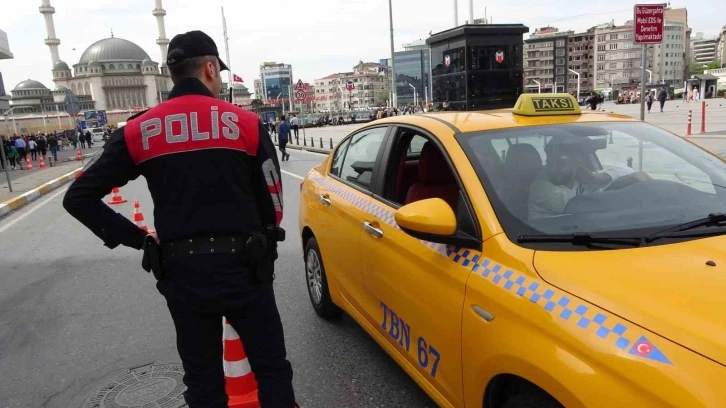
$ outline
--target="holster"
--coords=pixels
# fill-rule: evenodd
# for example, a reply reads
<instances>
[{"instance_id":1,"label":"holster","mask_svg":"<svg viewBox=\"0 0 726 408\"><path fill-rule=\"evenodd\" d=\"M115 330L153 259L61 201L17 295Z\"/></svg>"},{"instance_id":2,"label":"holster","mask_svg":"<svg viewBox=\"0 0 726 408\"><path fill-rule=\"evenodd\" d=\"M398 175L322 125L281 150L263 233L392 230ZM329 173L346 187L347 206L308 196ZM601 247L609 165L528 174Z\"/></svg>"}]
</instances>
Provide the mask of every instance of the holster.
<instances>
[{"instance_id":1,"label":"holster","mask_svg":"<svg viewBox=\"0 0 726 408\"><path fill-rule=\"evenodd\" d=\"M148 272L151 272L157 280L161 280L164 277L163 264L161 257L161 252L160 247L153 236L147 235L145 239L143 248L144 252L142 260L142 268Z\"/></svg>"},{"instance_id":2,"label":"holster","mask_svg":"<svg viewBox=\"0 0 726 408\"><path fill-rule=\"evenodd\" d=\"M257 283L264 284L270 284L275 280L274 267L274 261L278 258L277 247L277 242L285 241L285 230L280 227L272 226L265 226L265 234L252 234L247 243L247 249L250 256L258 262L255 274L255 279Z\"/></svg>"}]
</instances>

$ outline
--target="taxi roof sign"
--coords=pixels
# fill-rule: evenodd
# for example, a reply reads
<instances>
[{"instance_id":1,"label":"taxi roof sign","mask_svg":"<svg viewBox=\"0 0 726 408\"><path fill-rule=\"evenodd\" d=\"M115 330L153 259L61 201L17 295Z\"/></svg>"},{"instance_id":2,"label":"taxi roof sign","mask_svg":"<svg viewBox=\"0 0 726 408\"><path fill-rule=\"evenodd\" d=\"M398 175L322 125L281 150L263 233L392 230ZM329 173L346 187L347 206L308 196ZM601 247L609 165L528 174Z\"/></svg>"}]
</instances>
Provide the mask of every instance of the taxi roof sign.
<instances>
[{"instance_id":1,"label":"taxi roof sign","mask_svg":"<svg viewBox=\"0 0 726 408\"><path fill-rule=\"evenodd\" d=\"M542 116L565 115L577 115L581 114L581 109L576 99L572 95L565 93L555 93L551 94L521 94L518 99L512 112L514 114L525 116Z\"/></svg>"}]
</instances>

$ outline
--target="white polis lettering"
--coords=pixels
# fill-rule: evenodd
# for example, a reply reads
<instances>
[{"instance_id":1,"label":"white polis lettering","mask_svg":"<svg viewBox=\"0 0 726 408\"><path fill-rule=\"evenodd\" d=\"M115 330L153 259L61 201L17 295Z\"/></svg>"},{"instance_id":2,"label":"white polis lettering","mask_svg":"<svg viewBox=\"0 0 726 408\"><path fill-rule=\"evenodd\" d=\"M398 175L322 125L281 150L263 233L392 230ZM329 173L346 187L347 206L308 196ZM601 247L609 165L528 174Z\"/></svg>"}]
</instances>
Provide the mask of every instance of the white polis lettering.
<instances>
[{"instance_id":1,"label":"white polis lettering","mask_svg":"<svg viewBox=\"0 0 726 408\"><path fill-rule=\"evenodd\" d=\"M140 124L140 128L142 137L142 144L143 150L149 150L149 138L160 135L161 131L162 123L160 118L153 118L144 121Z\"/></svg>"},{"instance_id":2,"label":"white polis lettering","mask_svg":"<svg viewBox=\"0 0 726 408\"><path fill-rule=\"evenodd\" d=\"M218 106L212 106L211 109L211 123L212 139L219 139L219 127Z\"/></svg>"},{"instance_id":3,"label":"white polis lettering","mask_svg":"<svg viewBox=\"0 0 726 408\"><path fill-rule=\"evenodd\" d=\"M238 121L238 117L235 113L231 112L224 112L221 116L221 120L226 127L223 128L222 131L224 137L231 140L235 140L239 139L239 129L236 123Z\"/></svg>"},{"instance_id":4,"label":"white polis lettering","mask_svg":"<svg viewBox=\"0 0 726 408\"><path fill-rule=\"evenodd\" d=\"M169 115L165 117L166 143L176 143L187 142L189 139L189 133L187 120L188 118L186 114L182 113L179 114ZM175 135L173 132L173 125L176 121L180 126L180 133Z\"/></svg>"},{"instance_id":5,"label":"white polis lettering","mask_svg":"<svg viewBox=\"0 0 726 408\"><path fill-rule=\"evenodd\" d=\"M190 116L192 136L192 140L196 141L205 140L209 139L209 132L200 132L198 125L198 116L197 112L191 112Z\"/></svg>"}]
</instances>

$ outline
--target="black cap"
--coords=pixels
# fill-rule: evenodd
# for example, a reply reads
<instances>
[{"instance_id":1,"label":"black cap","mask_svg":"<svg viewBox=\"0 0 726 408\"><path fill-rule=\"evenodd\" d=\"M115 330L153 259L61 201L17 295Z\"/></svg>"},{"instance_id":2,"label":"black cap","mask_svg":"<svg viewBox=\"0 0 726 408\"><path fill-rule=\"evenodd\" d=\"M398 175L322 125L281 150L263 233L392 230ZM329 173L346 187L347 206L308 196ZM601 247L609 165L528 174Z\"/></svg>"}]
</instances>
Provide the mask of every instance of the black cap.
<instances>
[{"instance_id":1,"label":"black cap","mask_svg":"<svg viewBox=\"0 0 726 408\"><path fill-rule=\"evenodd\" d=\"M167 57L167 65L172 66L190 58L205 56L215 56L219 61L220 67L222 71L229 69L223 61L219 57L219 53L216 45L213 39L203 32L198 30L175 35L170 42Z\"/></svg>"}]
</instances>

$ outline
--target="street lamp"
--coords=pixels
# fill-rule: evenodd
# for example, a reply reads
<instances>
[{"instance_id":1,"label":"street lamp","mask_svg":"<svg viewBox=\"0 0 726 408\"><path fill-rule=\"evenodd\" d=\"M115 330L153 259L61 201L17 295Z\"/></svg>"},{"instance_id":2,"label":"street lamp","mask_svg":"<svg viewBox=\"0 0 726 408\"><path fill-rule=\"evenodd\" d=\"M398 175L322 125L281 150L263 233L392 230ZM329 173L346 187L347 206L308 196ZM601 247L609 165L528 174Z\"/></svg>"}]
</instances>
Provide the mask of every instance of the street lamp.
<instances>
[{"instance_id":1,"label":"street lamp","mask_svg":"<svg viewBox=\"0 0 726 408\"><path fill-rule=\"evenodd\" d=\"M391 106L394 107L395 105L394 103L396 99L396 79L394 55L395 50L394 47L394 31L393 27L392 4L392 0L389 0L389 9L390 31L390 38L391 60L391 88L392 86L391 95Z\"/></svg>"},{"instance_id":2,"label":"street lamp","mask_svg":"<svg viewBox=\"0 0 726 408\"><path fill-rule=\"evenodd\" d=\"M652 84L652 71L648 69L646 69L646 71L649 75L648 83L651 84Z\"/></svg>"},{"instance_id":3,"label":"street lamp","mask_svg":"<svg viewBox=\"0 0 726 408\"><path fill-rule=\"evenodd\" d=\"M415 86L409 83L408 85L413 89L414 93L414 106L417 106L417 94Z\"/></svg>"},{"instance_id":4,"label":"street lamp","mask_svg":"<svg viewBox=\"0 0 726 408\"><path fill-rule=\"evenodd\" d=\"M579 73L576 71L568 68L568 72L569 71L573 73L577 76L577 95L576 99L578 100L579 103L580 93L580 86L581 88L580 79L580 73Z\"/></svg>"},{"instance_id":5,"label":"street lamp","mask_svg":"<svg viewBox=\"0 0 726 408\"><path fill-rule=\"evenodd\" d=\"M538 93L541 93L541 83L539 81L532 79L532 81L536 83L538 86Z\"/></svg>"}]
</instances>

